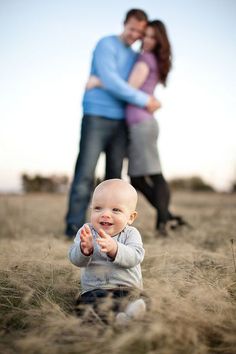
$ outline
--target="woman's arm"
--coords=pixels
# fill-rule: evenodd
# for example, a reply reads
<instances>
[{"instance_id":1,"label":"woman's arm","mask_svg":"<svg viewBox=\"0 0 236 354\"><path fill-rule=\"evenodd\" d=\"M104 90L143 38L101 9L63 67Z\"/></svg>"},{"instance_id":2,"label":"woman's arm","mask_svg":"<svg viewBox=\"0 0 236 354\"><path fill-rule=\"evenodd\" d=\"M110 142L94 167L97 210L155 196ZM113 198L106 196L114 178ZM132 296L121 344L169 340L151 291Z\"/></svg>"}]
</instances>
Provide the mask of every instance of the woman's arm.
<instances>
[{"instance_id":1,"label":"woman's arm","mask_svg":"<svg viewBox=\"0 0 236 354\"><path fill-rule=\"evenodd\" d=\"M146 62L140 61L134 65L134 66L128 80L129 85L133 87L133 88L140 89L140 88L146 80L149 74L150 69ZM157 109L161 108L161 103L156 98L155 100L157 105L156 108ZM151 114L153 111L151 112L150 110Z\"/></svg>"},{"instance_id":2,"label":"woman's arm","mask_svg":"<svg viewBox=\"0 0 236 354\"><path fill-rule=\"evenodd\" d=\"M141 61L135 64L129 77L128 82L131 86L137 89L141 87L145 81L149 73L149 68L147 64L145 62Z\"/></svg>"}]
</instances>

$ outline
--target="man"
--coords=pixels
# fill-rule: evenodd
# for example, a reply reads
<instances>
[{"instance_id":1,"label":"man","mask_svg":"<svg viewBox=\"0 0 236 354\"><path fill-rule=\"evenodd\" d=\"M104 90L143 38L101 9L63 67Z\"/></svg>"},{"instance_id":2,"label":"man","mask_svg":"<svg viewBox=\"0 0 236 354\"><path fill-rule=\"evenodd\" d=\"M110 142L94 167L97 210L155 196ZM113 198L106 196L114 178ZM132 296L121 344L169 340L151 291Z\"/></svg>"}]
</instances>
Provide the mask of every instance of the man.
<instances>
[{"instance_id":1,"label":"man","mask_svg":"<svg viewBox=\"0 0 236 354\"><path fill-rule=\"evenodd\" d=\"M105 152L106 158L106 164L105 179L121 178L122 164L126 153L127 141L127 133L125 121L125 104L128 102L145 108L152 112L157 109L159 105L155 98L131 87L126 82L137 57L137 53L132 50L130 46L137 40L142 38L147 24L148 19L146 13L139 9L132 9L127 14L124 23L124 29L120 36L110 36L102 38L97 44L94 50L90 74L99 77L104 86L85 91L83 102L83 107L84 115L82 121L79 153L75 167L74 178L71 187L69 199L69 206L66 218L66 228L65 232L68 237L73 237L81 226L85 223L87 209L93 187L95 169L101 152Z\"/></svg>"}]
</instances>

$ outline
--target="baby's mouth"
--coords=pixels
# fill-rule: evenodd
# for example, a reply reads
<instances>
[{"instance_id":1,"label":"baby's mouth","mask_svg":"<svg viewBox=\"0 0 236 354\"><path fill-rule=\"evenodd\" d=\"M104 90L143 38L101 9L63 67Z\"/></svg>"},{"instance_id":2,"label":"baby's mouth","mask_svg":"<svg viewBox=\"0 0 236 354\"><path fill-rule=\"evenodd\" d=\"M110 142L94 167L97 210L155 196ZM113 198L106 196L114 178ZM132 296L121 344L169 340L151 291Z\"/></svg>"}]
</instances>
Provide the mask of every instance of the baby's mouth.
<instances>
[{"instance_id":1,"label":"baby's mouth","mask_svg":"<svg viewBox=\"0 0 236 354\"><path fill-rule=\"evenodd\" d=\"M112 224L113 223L105 222L101 222L99 223L103 226L111 226Z\"/></svg>"}]
</instances>

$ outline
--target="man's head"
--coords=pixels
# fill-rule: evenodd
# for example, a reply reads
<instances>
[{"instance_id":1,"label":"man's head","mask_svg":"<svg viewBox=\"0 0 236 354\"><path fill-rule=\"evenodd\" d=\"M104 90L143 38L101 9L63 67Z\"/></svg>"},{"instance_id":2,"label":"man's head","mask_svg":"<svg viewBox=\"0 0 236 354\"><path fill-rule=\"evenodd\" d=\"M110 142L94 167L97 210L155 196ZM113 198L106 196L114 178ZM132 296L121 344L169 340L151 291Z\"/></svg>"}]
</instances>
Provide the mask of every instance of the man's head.
<instances>
[{"instance_id":1,"label":"man's head","mask_svg":"<svg viewBox=\"0 0 236 354\"><path fill-rule=\"evenodd\" d=\"M111 179L103 182L98 185L93 193L91 209L91 222L96 231L99 231L99 229L103 229L107 234L111 236L115 236L123 230L127 224L131 225L137 216L137 212L135 211L137 202L137 192L129 183L119 179Z\"/></svg>"},{"instance_id":2,"label":"man's head","mask_svg":"<svg viewBox=\"0 0 236 354\"><path fill-rule=\"evenodd\" d=\"M131 45L137 40L142 38L144 34L147 25L148 19L147 15L143 10L137 9L131 9L131 10L127 12L124 22L124 29L122 35L121 33L121 38L123 42L127 45Z\"/></svg>"}]
</instances>

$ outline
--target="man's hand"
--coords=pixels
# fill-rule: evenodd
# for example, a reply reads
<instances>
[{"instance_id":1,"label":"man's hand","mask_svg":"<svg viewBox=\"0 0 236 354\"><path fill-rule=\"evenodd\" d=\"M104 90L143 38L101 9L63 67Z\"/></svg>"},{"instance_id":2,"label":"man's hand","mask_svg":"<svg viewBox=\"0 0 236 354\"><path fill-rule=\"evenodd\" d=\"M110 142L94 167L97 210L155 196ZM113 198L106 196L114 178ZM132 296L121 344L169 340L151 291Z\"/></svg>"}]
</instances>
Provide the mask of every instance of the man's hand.
<instances>
[{"instance_id":1,"label":"man's hand","mask_svg":"<svg viewBox=\"0 0 236 354\"><path fill-rule=\"evenodd\" d=\"M149 112L152 113L161 107L161 105L160 101L159 101L155 98L156 97L150 96L147 104L146 107Z\"/></svg>"},{"instance_id":2,"label":"man's hand","mask_svg":"<svg viewBox=\"0 0 236 354\"><path fill-rule=\"evenodd\" d=\"M97 242L100 247L101 251L107 253L107 255L113 259L115 259L115 257L117 253L118 245L117 247L117 242L109 235L104 232L105 231L101 229L100 228L99 233L100 238L96 240L98 241Z\"/></svg>"},{"instance_id":3,"label":"man's hand","mask_svg":"<svg viewBox=\"0 0 236 354\"><path fill-rule=\"evenodd\" d=\"M85 224L81 230L80 235L80 241L81 239L80 245L82 253L87 256L91 255L93 252L93 240L92 233L88 225Z\"/></svg>"}]
</instances>

